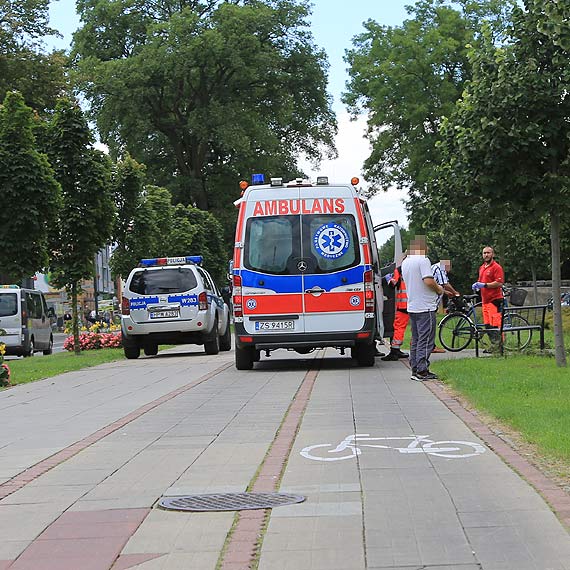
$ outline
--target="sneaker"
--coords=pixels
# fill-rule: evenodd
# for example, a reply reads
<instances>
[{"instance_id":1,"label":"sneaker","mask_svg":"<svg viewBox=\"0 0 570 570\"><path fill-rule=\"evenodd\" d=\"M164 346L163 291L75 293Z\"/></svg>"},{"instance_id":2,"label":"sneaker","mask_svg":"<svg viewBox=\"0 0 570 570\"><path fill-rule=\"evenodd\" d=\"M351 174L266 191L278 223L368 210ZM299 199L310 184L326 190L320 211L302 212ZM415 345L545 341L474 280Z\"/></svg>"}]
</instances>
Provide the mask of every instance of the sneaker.
<instances>
[{"instance_id":1,"label":"sneaker","mask_svg":"<svg viewBox=\"0 0 570 570\"><path fill-rule=\"evenodd\" d=\"M408 358L409 356L409 354L402 351L398 348L394 349L391 349L391 353L394 353L397 357L398 358Z\"/></svg>"},{"instance_id":2,"label":"sneaker","mask_svg":"<svg viewBox=\"0 0 570 570\"><path fill-rule=\"evenodd\" d=\"M423 381L438 380L439 379L437 375L433 373L428 370L429 371L421 372L416 372L414 375L413 373L411 379L414 380L419 381Z\"/></svg>"},{"instance_id":3,"label":"sneaker","mask_svg":"<svg viewBox=\"0 0 570 570\"><path fill-rule=\"evenodd\" d=\"M397 361L399 360L399 356L394 352L396 351L391 350L390 353L382 357L381 360L386 361Z\"/></svg>"},{"instance_id":4,"label":"sneaker","mask_svg":"<svg viewBox=\"0 0 570 570\"><path fill-rule=\"evenodd\" d=\"M447 351L444 349L436 346L432 351L432 353L444 353Z\"/></svg>"}]
</instances>

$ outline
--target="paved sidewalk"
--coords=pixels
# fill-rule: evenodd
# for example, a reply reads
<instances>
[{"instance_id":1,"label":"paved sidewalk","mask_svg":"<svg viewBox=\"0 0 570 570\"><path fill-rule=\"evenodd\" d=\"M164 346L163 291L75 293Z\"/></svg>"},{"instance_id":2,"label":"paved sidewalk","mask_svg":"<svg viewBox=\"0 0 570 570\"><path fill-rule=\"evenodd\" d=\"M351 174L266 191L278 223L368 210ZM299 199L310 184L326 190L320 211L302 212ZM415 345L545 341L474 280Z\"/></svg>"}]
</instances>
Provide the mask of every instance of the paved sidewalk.
<instances>
[{"instance_id":1,"label":"paved sidewalk","mask_svg":"<svg viewBox=\"0 0 570 570\"><path fill-rule=\"evenodd\" d=\"M316 380L279 489L308 497L304 503L273 509L261 546L259 570L414 570L570 570L570 536L537 493L490 450L481 448L482 443L425 385L409 380L409 370L400 362L379 363L372 369L353 367L349 358L335 358L336 351L328 351ZM157 509L156 501L164 495L244 491L251 484L309 367L301 356L277 353L251 371L237 372L233 366L157 405L0 501L0 570L214 570L234 519L234 513L181 513ZM175 356L116 363L0 393L0 409L9 435L0 445L0 475L6 478L152 401L232 361L233 353L216 358L197 353L187 356ZM360 434L360 455L355 455L352 446L330 454L346 437ZM410 439L383 440L378 438L409 438L412 434L430 437L433 455L420 450L422 445ZM237 568L247 568L248 552Z\"/></svg>"}]
</instances>

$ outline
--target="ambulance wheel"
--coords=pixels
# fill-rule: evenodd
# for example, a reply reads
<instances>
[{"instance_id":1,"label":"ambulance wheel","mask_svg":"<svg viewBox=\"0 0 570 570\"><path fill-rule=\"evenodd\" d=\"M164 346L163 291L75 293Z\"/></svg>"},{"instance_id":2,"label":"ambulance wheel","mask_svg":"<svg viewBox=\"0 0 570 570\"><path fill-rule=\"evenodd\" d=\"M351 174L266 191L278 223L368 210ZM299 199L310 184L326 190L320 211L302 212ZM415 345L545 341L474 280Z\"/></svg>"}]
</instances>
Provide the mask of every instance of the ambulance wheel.
<instances>
[{"instance_id":1,"label":"ambulance wheel","mask_svg":"<svg viewBox=\"0 0 570 570\"><path fill-rule=\"evenodd\" d=\"M236 346L235 351L235 361L236 369L241 370L250 370L253 368L254 358L254 351L253 347L240 348Z\"/></svg>"},{"instance_id":2,"label":"ambulance wheel","mask_svg":"<svg viewBox=\"0 0 570 570\"><path fill-rule=\"evenodd\" d=\"M356 359L359 367L369 367L374 366L375 362L375 342L370 344L363 344L357 345Z\"/></svg>"},{"instance_id":3,"label":"ambulance wheel","mask_svg":"<svg viewBox=\"0 0 570 570\"><path fill-rule=\"evenodd\" d=\"M218 334L218 322L216 317L214 322L213 329L211 335L204 342L204 347L206 354L211 355L215 355L219 353L220 349L220 338Z\"/></svg>"},{"instance_id":4,"label":"ambulance wheel","mask_svg":"<svg viewBox=\"0 0 570 570\"><path fill-rule=\"evenodd\" d=\"M231 350L231 332L229 318L228 319L226 329L224 333L220 338L220 350L223 351L227 351Z\"/></svg>"}]
</instances>

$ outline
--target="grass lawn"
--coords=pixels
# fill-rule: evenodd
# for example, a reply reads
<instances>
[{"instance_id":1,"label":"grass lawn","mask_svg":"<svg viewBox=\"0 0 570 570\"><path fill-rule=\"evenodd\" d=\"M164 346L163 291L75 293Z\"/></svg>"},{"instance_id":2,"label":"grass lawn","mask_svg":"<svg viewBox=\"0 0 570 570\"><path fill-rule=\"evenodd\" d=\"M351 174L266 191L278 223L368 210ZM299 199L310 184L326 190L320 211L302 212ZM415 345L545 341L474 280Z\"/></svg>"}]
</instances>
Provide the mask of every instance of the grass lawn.
<instances>
[{"instance_id":1,"label":"grass lawn","mask_svg":"<svg viewBox=\"0 0 570 570\"><path fill-rule=\"evenodd\" d=\"M517 356L453 360L444 360L432 363L431 367L442 380L467 400L477 409L486 413L520 433L524 440L534 445L539 454L554 461L563 462L567 469L566 475L570 477L570 372L568 368L558 368L552 357L519 355Z\"/></svg>"},{"instance_id":2,"label":"grass lawn","mask_svg":"<svg viewBox=\"0 0 570 570\"><path fill-rule=\"evenodd\" d=\"M123 349L119 349L105 348L106 349L85 351L78 356L70 352L65 352L57 353L47 356L37 356L6 361L11 371L11 385L28 383L33 381L58 375L67 372L74 371L108 362L124 359Z\"/></svg>"}]
</instances>

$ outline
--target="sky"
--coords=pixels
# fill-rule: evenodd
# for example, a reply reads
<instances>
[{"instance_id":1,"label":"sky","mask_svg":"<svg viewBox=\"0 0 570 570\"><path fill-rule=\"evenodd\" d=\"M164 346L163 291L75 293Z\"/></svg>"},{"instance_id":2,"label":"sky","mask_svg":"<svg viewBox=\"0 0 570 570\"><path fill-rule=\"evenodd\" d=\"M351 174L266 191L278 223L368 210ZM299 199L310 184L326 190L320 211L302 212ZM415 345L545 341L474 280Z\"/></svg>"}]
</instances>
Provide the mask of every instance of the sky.
<instances>
[{"instance_id":1,"label":"sky","mask_svg":"<svg viewBox=\"0 0 570 570\"><path fill-rule=\"evenodd\" d=\"M308 163L301 163L301 167L312 179L318 175L328 175L330 180L336 182L348 182L354 176L359 176L362 188L368 186L362 175L363 162L370 154L368 142L364 137L366 128L366 117L362 116L352 122L341 100L341 95L348 79L347 66L343 59L345 52L352 44L352 38L363 31L363 22L370 19L384 25L400 25L407 15L404 5L413 4L413 0L313 0L313 13L311 19L311 28L316 45L324 49L329 61L329 91L333 98L333 108L337 116L338 132L336 143L338 158L332 161L326 160L322 162L318 171L313 171ZM52 0L50 7L50 24L62 34L63 38L50 38L47 44L58 49L68 49L74 32L80 24L79 18L75 12L75 0ZM374 223L397 219L402 225L407 226L407 216L402 201L405 197L405 193L394 189L388 189L368 201Z\"/></svg>"}]
</instances>

